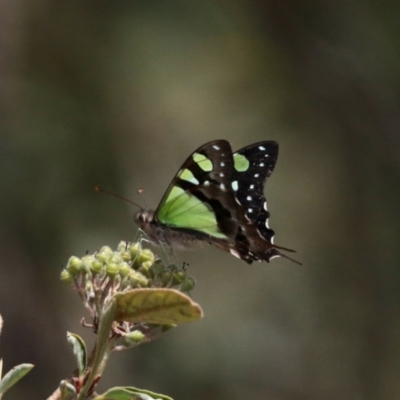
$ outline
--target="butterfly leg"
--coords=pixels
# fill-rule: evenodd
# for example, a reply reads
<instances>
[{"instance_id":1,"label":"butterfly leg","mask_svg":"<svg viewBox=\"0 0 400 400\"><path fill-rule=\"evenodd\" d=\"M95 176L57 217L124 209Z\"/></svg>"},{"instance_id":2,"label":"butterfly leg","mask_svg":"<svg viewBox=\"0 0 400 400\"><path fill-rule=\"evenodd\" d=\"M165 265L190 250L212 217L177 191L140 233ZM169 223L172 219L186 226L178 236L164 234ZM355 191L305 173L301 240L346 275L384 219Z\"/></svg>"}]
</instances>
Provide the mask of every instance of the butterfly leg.
<instances>
[{"instance_id":1,"label":"butterfly leg","mask_svg":"<svg viewBox=\"0 0 400 400\"><path fill-rule=\"evenodd\" d=\"M142 240L143 236L146 236L146 233L140 228L139 227L136 233L133 241L135 242L139 241L140 242Z\"/></svg>"},{"instance_id":2,"label":"butterfly leg","mask_svg":"<svg viewBox=\"0 0 400 400\"><path fill-rule=\"evenodd\" d=\"M135 236L134 241L134 242L138 244L139 250L133 260L133 264L132 265L135 263L136 259L139 255L143 247L142 244L143 242L147 243L152 244L152 242L143 236L147 236L147 235L143 230L139 228Z\"/></svg>"},{"instance_id":3,"label":"butterfly leg","mask_svg":"<svg viewBox=\"0 0 400 400\"><path fill-rule=\"evenodd\" d=\"M170 246L165 242L161 242L161 241L158 243L161 249L163 256L163 258L167 261L167 265L168 265L172 264L170 256L172 255L175 257L176 257L173 250L171 246Z\"/></svg>"},{"instance_id":4,"label":"butterfly leg","mask_svg":"<svg viewBox=\"0 0 400 400\"><path fill-rule=\"evenodd\" d=\"M155 243L153 240L145 238L148 237L147 233L140 228L139 228L136 235L135 236L135 241L139 242L140 247L143 241L144 242L154 246L155 245L161 245L161 242L159 242Z\"/></svg>"},{"instance_id":5,"label":"butterfly leg","mask_svg":"<svg viewBox=\"0 0 400 400\"><path fill-rule=\"evenodd\" d=\"M174 265L171 259L171 255L178 263L182 263L182 270L186 270L189 265L189 263L183 261L179 258L175 252L174 248L165 242L160 241L159 244L162 250L163 255L167 261L169 266L170 265Z\"/></svg>"}]
</instances>

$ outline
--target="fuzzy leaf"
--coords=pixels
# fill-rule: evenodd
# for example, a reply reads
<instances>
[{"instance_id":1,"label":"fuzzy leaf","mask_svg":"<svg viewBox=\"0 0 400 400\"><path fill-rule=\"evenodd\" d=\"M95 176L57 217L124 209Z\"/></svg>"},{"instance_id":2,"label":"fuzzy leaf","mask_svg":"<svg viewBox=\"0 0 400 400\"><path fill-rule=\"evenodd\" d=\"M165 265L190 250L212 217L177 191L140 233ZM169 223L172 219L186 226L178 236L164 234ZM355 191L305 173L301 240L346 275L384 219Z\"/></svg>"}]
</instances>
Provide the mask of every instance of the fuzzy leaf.
<instances>
[{"instance_id":1,"label":"fuzzy leaf","mask_svg":"<svg viewBox=\"0 0 400 400\"><path fill-rule=\"evenodd\" d=\"M157 324L178 324L186 322L191 322L201 318L203 315L201 307L187 296L178 290L162 288L158 289L134 289L127 292L117 294L113 297L116 302L116 313L115 320L134 322L141 322Z\"/></svg>"},{"instance_id":2,"label":"fuzzy leaf","mask_svg":"<svg viewBox=\"0 0 400 400\"><path fill-rule=\"evenodd\" d=\"M21 364L17 366L12 368L2 379L0 383L0 396L2 395L10 388L28 373L34 366L33 364Z\"/></svg>"},{"instance_id":3,"label":"fuzzy leaf","mask_svg":"<svg viewBox=\"0 0 400 400\"><path fill-rule=\"evenodd\" d=\"M74 334L70 332L67 332L67 339L72 348L72 349L77 361L78 371L79 369L79 375L83 375L81 374L85 371L87 364L87 353L86 346L82 338L78 335Z\"/></svg>"},{"instance_id":4,"label":"fuzzy leaf","mask_svg":"<svg viewBox=\"0 0 400 400\"><path fill-rule=\"evenodd\" d=\"M115 387L110 389L103 394L95 397L94 400L173 400L172 398L167 396L155 393L147 390L139 389L132 387Z\"/></svg>"}]
</instances>

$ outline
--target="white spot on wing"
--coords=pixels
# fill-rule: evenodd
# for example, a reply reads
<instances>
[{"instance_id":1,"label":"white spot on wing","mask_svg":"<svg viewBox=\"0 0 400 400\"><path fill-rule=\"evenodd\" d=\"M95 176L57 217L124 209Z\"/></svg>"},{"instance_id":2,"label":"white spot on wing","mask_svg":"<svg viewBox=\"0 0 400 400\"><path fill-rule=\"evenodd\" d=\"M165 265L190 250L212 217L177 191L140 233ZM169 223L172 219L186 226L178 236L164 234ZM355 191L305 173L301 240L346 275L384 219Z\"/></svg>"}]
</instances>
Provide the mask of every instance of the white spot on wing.
<instances>
[{"instance_id":1,"label":"white spot on wing","mask_svg":"<svg viewBox=\"0 0 400 400\"><path fill-rule=\"evenodd\" d=\"M269 154L265 154L264 157L269 157Z\"/></svg>"},{"instance_id":2,"label":"white spot on wing","mask_svg":"<svg viewBox=\"0 0 400 400\"><path fill-rule=\"evenodd\" d=\"M233 190L236 191L238 190L238 181L236 180L234 181L232 181L231 185Z\"/></svg>"},{"instance_id":3,"label":"white spot on wing","mask_svg":"<svg viewBox=\"0 0 400 400\"><path fill-rule=\"evenodd\" d=\"M252 207L251 209L250 207L248 210L249 213L252 213L253 211Z\"/></svg>"},{"instance_id":4,"label":"white spot on wing","mask_svg":"<svg viewBox=\"0 0 400 400\"><path fill-rule=\"evenodd\" d=\"M210 183L207 179L205 182L204 180L204 185L207 186L211 185L210 184Z\"/></svg>"},{"instance_id":5,"label":"white spot on wing","mask_svg":"<svg viewBox=\"0 0 400 400\"><path fill-rule=\"evenodd\" d=\"M220 177L224 177L224 173L220 173L219 175Z\"/></svg>"},{"instance_id":6,"label":"white spot on wing","mask_svg":"<svg viewBox=\"0 0 400 400\"><path fill-rule=\"evenodd\" d=\"M220 162L220 166L223 167L225 166L225 163L224 162Z\"/></svg>"},{"instance_id":7,"label":"white spot on wing","mask_svg":"<svg viewBox=\"0 0 400 400\"><path fill-rule=\"evenodd\" d=\"M225 190L226 188L224 184L222 182L220 185L221 189Z\"/></svg>"},{"instance_id":8,"label":"white spot on wing","mask_svg":"<svg viewBox=\"0 0 400 400\"><path fill-rule=\"evenodd\" d=\"M266 228L270 229L269 228L269 226L268 219L266 219L265 224Z\"/></svg>"},{"instance_id":9,"label":"white spot on wing","mask_svg":"<svg viewBox=\"0 0 400 400\"><path fill-rule=\"evenodd\" d=\"M247 196L246 200L247 199L249 201L253 200L252 199L252 197L251 196Z\"/></svg>"},{"instance_id":10,"label":"white spot on wing","mask_svg":"<svg viewBox=\"0 0 400 400\"><path fill-rule=\"evenodd\" d=\"M260 163L259 166L260 167L264 167L265 164L264 163Z\"/></svg>"},{"instance_id":11,"label":"white spot on wing","mask_svg":"<svg viewBox=\"0 0 400 400\"><path fill-rule=\"evenodd\" d=\"M249 187L249 189L254 189L254 184L251 184Z\"/></svg>"},{"instance_id":12,"label":"white spot on wing","mask_svg":"<svg viewBox=\"0 0 400 400\"><path fill-rule=\"evenodd\" d=\"M255 178L258 178L259 176L258 172L257 174L254 175Z\"/></svg>"},{"instance_id":13,"label":"white spot on wing","mask_svg":"<svg viewBox=\"0 0 400 400\"><path fill-rule=\"evenodd\" d=\"M232 249L229 250L231 254L238 258L241 258L239 253L234 249L230 248Z\"/></svg>"},{"instance_id":14,"label":"white spot on wing","mask_svg":"<svg viewBox=\"0 0 400 400\"><path fill-rule=\"evenodd\" d=\"M264 210L268 211L267 210L267 202L265 201L263 205Z\"/></svg>"},{"instance_id":15,"label":"white spot on wing","mask_svg":"<svg viewBox=\"0 0 400 400\"><path fill-rule=\"evenodd\" d=\"M216 145L211 146L216 150L220 150L220 147Z\"/></svg>"},{"instance_id":16,"label":"white spot on wing","mask_svg":"<svg viewBox=\"0 0 400 400\"><path fill-rule=\"evenodd\" d=\"M257 147L260 149L258 150L265 151L266 150L265 147L261 146Z\"/></svg>"}]
</instances>

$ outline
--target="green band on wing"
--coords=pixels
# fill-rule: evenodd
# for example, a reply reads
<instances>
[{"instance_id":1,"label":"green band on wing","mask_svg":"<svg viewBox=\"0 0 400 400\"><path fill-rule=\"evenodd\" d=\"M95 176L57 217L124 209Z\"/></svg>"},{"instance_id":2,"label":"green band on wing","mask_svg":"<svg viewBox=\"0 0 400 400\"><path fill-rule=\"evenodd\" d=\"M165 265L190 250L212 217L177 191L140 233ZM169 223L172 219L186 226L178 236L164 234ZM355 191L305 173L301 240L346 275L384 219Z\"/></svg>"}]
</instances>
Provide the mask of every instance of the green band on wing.
<instances>
[{"instance_id":1,"label":"green band on wing","mask_svg":"<svg viewBox=\"0 0 400 400\"><path fill-rule=\"evenodd\" d=\"M184 169L181 174L178 174L179 178L185 180L194 184L199 185L199 182L195 177L192 172L188 169Z\"/></svg>"},{"instance_id":2,"label":"green band on wing","mask_svg":"<svg viewBox=\"0 0 400 400\"><path fill-rule=\"evenodd\" d=\"M157 217L160 222L168 226L179 228L193 229L202 233L207 234L216 238L226 239L228 237L222 233L218 227L215 215L211 208L208 204L203 202L193 195L177 186L174 186L171 190L165 202L158 211Z\"/></svg>"},{"instance_id":3,"label":"green band on wing","mask_svg":"<svg viewBox=\"0 0 400 400\"><path fill-rule=\"evenodd\" d=\"M248 170L250 164L248 160L245 156L236 153L236 154L233 155L234 159L234 166L235 170L239 172L243 172Z\"/></svg>"},{"instance_id":4,"label":"green band on wing","mask_svg":"<svg viewBox=\"0 0 400 400\"><path fill-rule=\"evenodd\" d=\"M212 161L203 155L202 154L194 153L193 155L193 159L199 166L203 171L208 172L212 171L213 170L213 166Z\"/></svg>"}]
</instances>

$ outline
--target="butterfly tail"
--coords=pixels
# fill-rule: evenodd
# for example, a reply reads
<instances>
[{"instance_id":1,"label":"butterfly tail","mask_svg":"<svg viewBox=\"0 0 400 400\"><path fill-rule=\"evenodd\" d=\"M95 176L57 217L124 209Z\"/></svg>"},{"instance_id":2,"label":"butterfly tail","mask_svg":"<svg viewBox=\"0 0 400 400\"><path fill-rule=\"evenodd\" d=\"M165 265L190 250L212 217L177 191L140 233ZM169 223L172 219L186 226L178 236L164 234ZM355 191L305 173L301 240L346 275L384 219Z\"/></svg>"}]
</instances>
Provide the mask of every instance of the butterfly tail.
<instances>
[{"instance_id":1,"label":"butterfly tail","mask_svg":"<svg viewBox=\"0 0 400 400\"><path fill-rule=\"evenodd\" d=\"M295 250L289 249L287 248L274 245L274 247L265 254L265 259L268 263L272 258L277 257L282 257L287 259L299 265L303 265L303 264L280 251L278 249L291 252L296 252Z\"/></svg>"}]
</instances>

